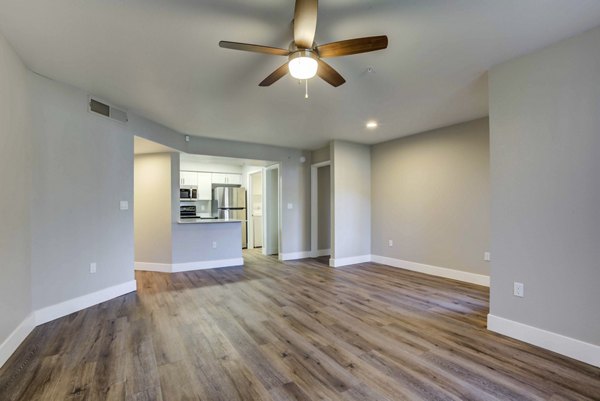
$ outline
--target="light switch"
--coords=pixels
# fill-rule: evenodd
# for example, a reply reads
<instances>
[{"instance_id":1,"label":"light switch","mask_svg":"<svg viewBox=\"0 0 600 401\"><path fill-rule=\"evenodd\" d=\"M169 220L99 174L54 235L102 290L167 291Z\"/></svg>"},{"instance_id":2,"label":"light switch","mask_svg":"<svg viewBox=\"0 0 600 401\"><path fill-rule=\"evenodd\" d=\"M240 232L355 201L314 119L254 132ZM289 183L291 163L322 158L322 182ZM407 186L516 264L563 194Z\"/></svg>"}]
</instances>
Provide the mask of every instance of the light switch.
<instances>
[{"instance_id":1,"label":"light switch","mask_svg":"<svg viewBox=\"0 0 600 401\"><path fill-rule=\"evenodd\" d=\"M292 203L288 203L287 205L287 209L289 210L293 209L293 205Z\"/></svg>"},{"instance_id":2,"label":"light switch","mask_svg":"<svg viewBox=\"0 0 600 401\"><path fill-rule=\"evenodd\" d=\"M128 202L129 201L120 201L120 210L128 210L129 207Z\"/></svg>"}]
</instances>

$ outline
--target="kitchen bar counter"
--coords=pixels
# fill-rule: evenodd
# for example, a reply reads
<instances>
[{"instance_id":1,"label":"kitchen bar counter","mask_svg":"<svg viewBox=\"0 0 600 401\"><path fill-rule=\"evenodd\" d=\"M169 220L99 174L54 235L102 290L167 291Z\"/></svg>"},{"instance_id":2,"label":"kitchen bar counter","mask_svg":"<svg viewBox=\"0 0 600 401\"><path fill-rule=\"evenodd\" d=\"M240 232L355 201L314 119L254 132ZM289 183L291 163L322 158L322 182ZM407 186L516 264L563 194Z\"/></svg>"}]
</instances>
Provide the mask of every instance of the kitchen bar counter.
<instances>
[{"instance_id":1,"label":"kitchen bar counter","mask_svg":"<svg viewBox=\"0 0 600 401\"><path fill-rule=\"evenodd\" d=\"M231 219L180 219L172 224L172 262L174 271L195 270L205 268L211 268L243 265L241 240L242 236L242 221Z\"/></svg>"},{"instance_id":2,"label":"kitchen bar counter","mask_svg":"<svg viewBox=\"0 0 600 401\"><path fill-rule=\"evenodd\" d=\"M239 223L243 222L243 220L233 219L213 219L199 218L193 219L195 218L192 218L188 219L181 219L176 222L179 224L205 224L228 223Z\"/></svg>"}]
</instances>

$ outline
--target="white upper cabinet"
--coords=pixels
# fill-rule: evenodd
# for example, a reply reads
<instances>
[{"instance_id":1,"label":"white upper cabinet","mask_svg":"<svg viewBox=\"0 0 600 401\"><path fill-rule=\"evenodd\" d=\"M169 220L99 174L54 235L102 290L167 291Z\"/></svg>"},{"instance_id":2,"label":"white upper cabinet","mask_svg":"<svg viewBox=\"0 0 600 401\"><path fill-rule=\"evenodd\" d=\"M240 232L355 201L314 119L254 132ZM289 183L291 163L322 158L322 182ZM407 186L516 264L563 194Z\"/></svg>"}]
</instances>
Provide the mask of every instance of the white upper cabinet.
<instances>
[{"instance_id":1,"label":"white upper cabinet","mask_svg":"<svg viewBox=\"0 0 600 401\"><path fill-rule=\"evenodd\" d=\"M212 183L215 184L234 184L241 185L242 178L240 174L217 173L212 173Z\"/></svg>"},{"instance_id":2,"label":"white upper cabinet","mask_svg":"<svg viewBox=\"0 0 600 401\"><path fill-rule=\"evenodd\" d=\"M196 172L182 171L180 173L180 185L183 186L197 186L198 184L198 173Z\"/></svg>"},{"instance_id":3,"label":"white upper cabinet","mask_svg":"<svg viewBox=\"0 0 600 401\"><path fill-rule=\"evenodd\" d=\"M234 184L241 185L242 183L242 176L239 174L227 174L227 184Z\"/></svg>"},{"instance_id":4,"label":"white upper cabinet","mask_svg":"<svg viewBox=\"0 0 600 401\"><path fill-rule=\"evenodd\" d=\"M197 173L198 188L197 197L198 200L212 200L212 173Z\"/></svg>"},{"instance_id":5,"label":"white upper cabinet","mask_svg":"<svg viewBox=\"0 0 600 401\"><path fill-rule=\"evenodd\" d=\"M190 187L197 188L197 200L212 200L212 184L217 184L242 185L242 175L233 173L216 173L206 172L184 171L180 171L180 186L185 188Z\"/></svg>"},{"instance_id":6,"label":"white upper cabinet","mask_svg":"<svg viewBox=\"0 0 600 401\"><path fill-rule=\"evenodd\" d=\"M226 184L226 178L228 174L222 173L212 173L212 183L215 184Z\"/></svg>"}]
</instances>

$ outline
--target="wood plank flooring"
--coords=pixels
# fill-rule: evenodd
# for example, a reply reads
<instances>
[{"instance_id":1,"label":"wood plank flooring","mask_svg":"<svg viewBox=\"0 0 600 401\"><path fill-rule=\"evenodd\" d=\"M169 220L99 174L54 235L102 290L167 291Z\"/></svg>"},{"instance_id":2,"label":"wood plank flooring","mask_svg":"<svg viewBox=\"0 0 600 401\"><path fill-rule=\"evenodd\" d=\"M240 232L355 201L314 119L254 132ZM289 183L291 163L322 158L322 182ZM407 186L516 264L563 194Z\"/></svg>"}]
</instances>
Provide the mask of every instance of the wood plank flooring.
<instances>
[{"instance_id":1,"label":"wood plank flooring","mask_svg":"<svg viewBox=\"0 0 600 401\"><path fill-rule=\"evenodd\" d=\"M137 272L138 291L46 324L35 329L0 372L0 401L29 400L96 400L167 401L188 400L229 401L332 400L357 401L436 400L600 400L600 369L487 331L488 292L486 288L370 263L333 269L314 259L282 263L249 250L245 254L246 266L175 274Z\"/></svg>"}]
</instances>

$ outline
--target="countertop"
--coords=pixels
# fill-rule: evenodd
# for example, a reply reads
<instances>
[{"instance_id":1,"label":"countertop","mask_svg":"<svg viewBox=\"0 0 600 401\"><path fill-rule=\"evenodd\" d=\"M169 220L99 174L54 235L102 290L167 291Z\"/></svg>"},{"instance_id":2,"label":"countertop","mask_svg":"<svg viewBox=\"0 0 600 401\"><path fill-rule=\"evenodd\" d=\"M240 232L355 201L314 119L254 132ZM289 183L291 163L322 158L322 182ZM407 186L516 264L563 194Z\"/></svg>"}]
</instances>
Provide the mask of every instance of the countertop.
<instances>
[{"instance_id":1,"label":"countertop","mask_svg":"<svg viewBox=\"0 0 600 401\"><path fill-rule=\"evenodd\" d=\"M240 223L244 221L245 220L231 219L205 219L197 218L195 219L191 218L189 219L182 219L178 220L177 224L208 224L231 223Z\"/></svg>"}]
</instances>

